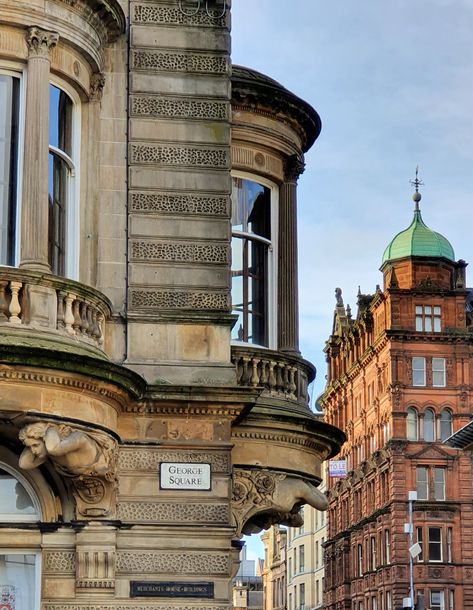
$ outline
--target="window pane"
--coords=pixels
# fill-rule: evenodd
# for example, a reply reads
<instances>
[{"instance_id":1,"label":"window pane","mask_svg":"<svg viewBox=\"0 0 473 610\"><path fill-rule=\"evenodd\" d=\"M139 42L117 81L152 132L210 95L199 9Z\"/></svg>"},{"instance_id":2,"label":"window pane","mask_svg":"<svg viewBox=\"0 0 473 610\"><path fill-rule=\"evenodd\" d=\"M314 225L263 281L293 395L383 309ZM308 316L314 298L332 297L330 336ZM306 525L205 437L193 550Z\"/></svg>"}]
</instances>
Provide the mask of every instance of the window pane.
<instances>
[{"instance_id":1,"label":"window pane","mask_svg":"<svg viewBox=\"0 0 473 610\"><path fill-rule=\"evenodd\" d=\"M441 501L445 500L445 472L444 468L434 467L434 494L435 500Z\"/></svg>"},{"instance_id":2,"label":"window pane","mask_svg":"<svg viewBox=\"0 0 473 610\"><path fill-rule=\"evenodd\" d=\"M429 552L429 561L442 561L441 535L441 529L434 527L428 527L428 534L429 538L428 542Z\"/></svg>"},{"instance_id":3,"label":"window pane","mask_svg":"<svg viewBox=\"0 0 473 610\"><path fill-rule=\"evenodd\" d=\"M452 433L452 415L448 409L444 409L441 414L440 423L440 435L442 441L446 440Z\"/></svg>"},{"instance_id":4,"label":"window pane","mask_svg":"<svg viewBox=\"0 0 473 610\"><path fill-rule=\"evenodd\" d=\"M18 141L19 101L19 78L0 74L0 265L14 265L14 258L16 219L17 175Z\"/></svg>"},{"instance_id":5,"label":"window pane","mask_svg":"<svg viewBox=\"0 0 473 610\"><path fill-rule=\"evenodd\" d=\"M441 330L441 320L439 317L435 317L434 320L434 331L436 332L440 332Z\"/></svg>"},{"instance_id":6,"label":"window pane","mask_svg":"<svg viewBox=\"0 0 473 610\"><path fill-rule=\"evenodd\" d=\"M39 518L36 509L30 496L21 482L16 479L12 474L4 470L0 469L0 520L5 521L9 519L21 520L23 516L30 517L26 520L31 520L31 516Z\"/></svg>"},{"instance_id":7,"label":"window pane","mask_svg":"<svg viewBox=\"0 0 473 610\"><path fill-rule=\"evenodd\" d=\"M416 467L416 483L418 498L420 500L427 500L429 495L428 492L428 471L426 467Z\"/></svg>"},{"instance_id":8,"label":"window pane","mask_svg":"<svg viewBox=\"0 0 473 610\"><path fill-rule=\"evenodd\" d=\"M408 408L407 413L407 436L408 440L414 440L412 441L418 440L418 419L416 410L412 408Z\"/></svg>"},{"instance_id":9,"label":"window pane","mask_svg":"<svg viewBox=\"0 0 473 610\"><path fill-rule=\"evenodd\" d=\"M65 162L57 155L49 153L49 217L48 240L48 259L53 274L60 275L64 275L65 269L65 232L68 178L69 174L69 170Z\"/></svg>"},{"instance_id":10,"label":"window pane","mask_svg":"<svg viewBox=\"0 0 473 610\"><path fill-rule=\"evenodd\" d=\"M435 417L434 413L431 409L427 409L424 414L424 440L428 442L433 442L435 439Z\"/></svg>"},{"instance_id":11,"label":"window pane","mask_svg":"<svg viewBox=\"0 0 473 610\"><path fill-rule=\"evenodd\" d=\"M425 357L412 357L412 370L413 386L425 386L426 383L425 378Z\"/></svg>"},{"instance_id":12,"label":"window pane","mask_svg":"<svg viewBox=\"0 0 473 610\"><path fill-rule=\"evenodd\" d=\"M433 387L445 387L446 383L445 370L445 358L432 358L432 383Z\"/></svg>"},{"instance_id":13,"label":"window pane","mask_svg":"<svg viewBox=\"0 0 473 610\"><path fill-rule=\"evenodd\" d=\"M8 610L21 609L19 608L31 610L37 607L35 596L35 555L31 554L15 554L0 554L0 608Z\"/></svg>"},{"instance_id":14,"label":"window pane","mask_svg":"<svg viewBox=\"0 0 473 610\"><path fill-rule=\"evenodd\" d=\"M73 105L71 100L65 92L53 85L50 85L49 116L49 144L65 152L68 156L72 157L72 111Z\"/></svg>"}]
</instances>

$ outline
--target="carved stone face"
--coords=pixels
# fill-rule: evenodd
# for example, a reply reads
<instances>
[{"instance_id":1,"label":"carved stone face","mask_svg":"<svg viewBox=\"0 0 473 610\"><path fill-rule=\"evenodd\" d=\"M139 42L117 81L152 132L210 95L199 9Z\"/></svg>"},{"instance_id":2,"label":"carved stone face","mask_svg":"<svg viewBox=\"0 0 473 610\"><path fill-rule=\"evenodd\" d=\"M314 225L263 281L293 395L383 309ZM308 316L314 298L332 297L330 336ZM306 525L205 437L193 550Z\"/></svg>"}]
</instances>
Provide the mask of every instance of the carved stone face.
<instances>
[{"instance_id":1,"label":"carved stone face","mask_svg":"<svg viewBox=\"0 0 473 610\"><path fill-rule=\"evenodd\" d=\"M42 439L30 438L25 438L24 443L31 451L35 456L39 458L43 458L47 457L47 451L44 443Z\"/></svg>"}]
</instances>

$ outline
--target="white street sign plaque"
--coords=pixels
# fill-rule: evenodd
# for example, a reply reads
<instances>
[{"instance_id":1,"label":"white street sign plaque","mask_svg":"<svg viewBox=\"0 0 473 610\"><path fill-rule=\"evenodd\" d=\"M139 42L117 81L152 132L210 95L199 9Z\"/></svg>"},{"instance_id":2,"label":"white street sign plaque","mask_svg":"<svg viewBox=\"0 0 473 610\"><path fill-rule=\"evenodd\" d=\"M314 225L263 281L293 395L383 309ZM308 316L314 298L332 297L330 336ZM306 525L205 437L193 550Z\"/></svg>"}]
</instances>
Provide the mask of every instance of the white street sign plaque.
<instances>
[{"instance_id":1,"label":"white street sign plaque","mask_svg":"<svg viewBox=\"0 0 473 610\"><path fill-rule=\"evenodd\" d=\"M211 488L211 469L210 464L204 463L191 463L169 462L164 462L160 464L160 489L183 490L200 490L209 491Z\"/></svg>"}]
</instances>

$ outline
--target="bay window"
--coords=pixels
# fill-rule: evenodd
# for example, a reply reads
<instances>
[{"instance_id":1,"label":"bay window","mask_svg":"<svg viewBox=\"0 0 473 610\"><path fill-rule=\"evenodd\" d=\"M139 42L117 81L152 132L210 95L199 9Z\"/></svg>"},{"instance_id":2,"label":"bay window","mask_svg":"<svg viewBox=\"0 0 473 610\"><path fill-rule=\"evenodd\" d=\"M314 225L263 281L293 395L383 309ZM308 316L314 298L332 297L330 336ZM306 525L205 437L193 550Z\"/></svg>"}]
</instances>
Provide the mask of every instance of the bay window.
<instances>
[{"instance_id":1,"label":"bay window","mask_svg":"<svg viewBox=\"0 0 473 610\"><path fill-rule=\"evenodd\" d=\"M232 310L238 317L232 336L234 340L261 345L267 347L273 347L275 334L273 309L275 284L273 276L274 263L275 207L272 201L272 189L267 185L242 177L233 177L232 206Z\"/></svg>"}]
</instances>

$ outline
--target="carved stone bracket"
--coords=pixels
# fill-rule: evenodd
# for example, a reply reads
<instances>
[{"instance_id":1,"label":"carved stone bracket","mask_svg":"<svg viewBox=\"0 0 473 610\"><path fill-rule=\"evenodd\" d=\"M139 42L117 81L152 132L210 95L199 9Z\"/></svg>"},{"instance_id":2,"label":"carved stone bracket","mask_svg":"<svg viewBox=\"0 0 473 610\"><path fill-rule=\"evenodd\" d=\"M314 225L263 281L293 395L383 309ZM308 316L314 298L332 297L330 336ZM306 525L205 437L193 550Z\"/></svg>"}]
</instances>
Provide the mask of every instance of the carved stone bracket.
<instances>
[{"instance_id":1,"label":"carved stone bracket","mask_svg":"<svg viewBox=\"0 0 473 610\"><path fill-rule=\"evenodd\" d=\"M34 26L29 28L26 33L26 41L28 48L29 57L35 57L35 56L49 59L51 50L56 46L59 40L59 33L48 31Z\"/></svg>"},{"instance_id":2,"label":"carved stone bracket","mask_svg":"<svg viewBox=\"0 0 473 610\"><path fill-rule=\"evenodd\" d=\"M38 421L27 425L20 430L19 438L25 446L19 460L20 467L27 470L34 469L49 461L64 479L76 502L76 517L110 518L115 513L115 499L117 483L116 474L118 454L117 442L104 432L45 421Z\"/></svg>"},{"instance_id":3,"label":"carved stone bracket","mask_svg":"<svg viewBox=\"0 0 473 610\"><path fill-rule=\"evenodd\" d=\"M326 510L328 506L327 498L321 492L308 482L285 473L263 469L234 469L232 501L232 510L238 536L256 533L277 523L297 528L303 524L303 519L299 512L302 505L309 504L319 510Z\"/></svg>"},{"instance_id":4,"label":"carved stone bracket","mask_svg":"<svg viewBox=\"0 0 473 610\"><path fill-rule=\"evenodd\" d=\"M299 156L294 154L288 157L284 160L284 176L286 182L297 182L298 178L304 171L305 167L305 163Z\"/></svg>"},{"instance_id":5,"label":"carved stone bracket","mask_svg":"<svg viewBox=\"0 0 473 610\"><path fill-rule=\"evenodd\" d=\"M105 80L105 75L101 72L96 72L91 76L90 83L90 91L89 93L91 101L99 101L102 99L103 91L105 84L106 78Z\"/></svg>"}]
</instances>

